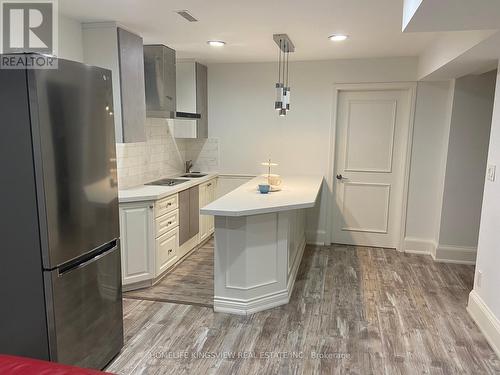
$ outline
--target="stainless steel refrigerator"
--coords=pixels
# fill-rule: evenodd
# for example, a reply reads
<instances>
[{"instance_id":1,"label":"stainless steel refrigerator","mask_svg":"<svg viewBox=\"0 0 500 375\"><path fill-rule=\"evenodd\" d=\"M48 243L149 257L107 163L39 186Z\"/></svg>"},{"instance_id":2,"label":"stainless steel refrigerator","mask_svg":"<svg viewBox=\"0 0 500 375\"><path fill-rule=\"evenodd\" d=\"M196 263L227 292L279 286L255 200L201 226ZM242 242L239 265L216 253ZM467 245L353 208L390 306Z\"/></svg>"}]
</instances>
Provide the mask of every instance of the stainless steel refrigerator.
<instances>
[{"instance_id":1,"label":"stainless steel refrigerator","mask_svg":"<svg viewBox=\"0 0 500 375\"><path fill-rule=\"evenodd\" d=\"M56 70L0 70L0 292L0 353L4 353L37 358L90 368L103 368L123 347L123 333L118 202L111 74L108 70L60 59Z\"/></svg>"}]
</instances>

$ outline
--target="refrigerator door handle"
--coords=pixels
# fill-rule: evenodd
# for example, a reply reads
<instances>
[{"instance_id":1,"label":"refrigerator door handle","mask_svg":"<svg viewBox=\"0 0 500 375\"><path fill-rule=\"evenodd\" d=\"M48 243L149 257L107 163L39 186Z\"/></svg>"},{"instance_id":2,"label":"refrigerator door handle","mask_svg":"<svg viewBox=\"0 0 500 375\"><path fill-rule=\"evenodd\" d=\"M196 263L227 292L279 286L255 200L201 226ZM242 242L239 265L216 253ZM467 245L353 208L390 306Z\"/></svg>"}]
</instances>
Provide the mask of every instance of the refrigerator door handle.
<instances>
[{"instance_id":1,"label":"refrigerator door handle","mask_svg":"<svg viewBox=\"0 0 500 375\"><path fill-rule=\"evenodd\" d=\"M82 268L98 260L117 248L118 246L118 240L114 240L102 246L78 260L70 262L65 265L60 266L58 270L58 277L61 277L69 272L77 269Z\"/></svg>"}]
</instances>

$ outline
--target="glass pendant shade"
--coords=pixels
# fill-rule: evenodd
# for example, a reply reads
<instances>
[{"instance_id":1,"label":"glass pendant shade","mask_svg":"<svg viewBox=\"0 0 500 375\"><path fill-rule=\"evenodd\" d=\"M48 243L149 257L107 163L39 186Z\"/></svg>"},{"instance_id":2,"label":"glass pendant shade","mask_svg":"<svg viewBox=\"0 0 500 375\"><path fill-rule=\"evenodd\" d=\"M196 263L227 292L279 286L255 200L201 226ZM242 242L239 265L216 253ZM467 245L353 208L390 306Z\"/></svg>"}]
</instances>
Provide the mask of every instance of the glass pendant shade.
<instances>
[{"instance_id":1,"label":"glass pendant shade","mask_svg":"<svg viewBox=\"0 0 500 375\"><path fill-rule=\"evenodd\" d=\"M276 93L275 108L276 110L280 110L282 108L283 96L283 84L281 83L276 83Z\"/></svg>"},{"instance_id":2,"label":"glass pendant shade","mask_svg":"<svg viewBox=\"0 0 500 375\"><path fill-rule=\"evenodd\" d=\"M282 105L282 109L283 109L287 110L289 107L289 88L285 87L284 90L284 95Z\"/></svg>"}]
</instances>

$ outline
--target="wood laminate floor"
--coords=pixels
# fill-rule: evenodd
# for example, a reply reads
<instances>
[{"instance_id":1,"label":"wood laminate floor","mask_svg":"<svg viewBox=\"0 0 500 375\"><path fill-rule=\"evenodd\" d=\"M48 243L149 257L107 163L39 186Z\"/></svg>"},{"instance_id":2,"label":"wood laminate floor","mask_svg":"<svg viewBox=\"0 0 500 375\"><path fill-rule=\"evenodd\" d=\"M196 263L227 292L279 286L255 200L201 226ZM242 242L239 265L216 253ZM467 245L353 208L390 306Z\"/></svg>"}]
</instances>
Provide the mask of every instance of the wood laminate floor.
<instances>
[{"instance_id":1,"label":"wood laminate floor","mask_svg":"<svg viewBox=\"0 0 500 375\"><path fill-rule=\"evenodd\" d=\"M157 284L150 288L146 288L124 293L124 298L129 298L156 301L195 305L209 307L213 307L214 285L214 240L210 239L204 245L187 256L176 268L171 271Z\"/></svg>"},{"instance_id":2,"label":"wood laminate floor","mask_svg":"<svg viewBox=\"0 0 500 375\"><path fill-rule=\"evenodd\" d=\"M466 311L467 298L473 282L473 266L436 263L428 256L403 254L392 250L332 246L328 247L307 247L299 271L291 301L288 305L244 317L212 312L212 308L128 299L124 301L125 347L107 370L121 374L397 374L500 374L500 362Z\"/></svg>"}]
</instances>

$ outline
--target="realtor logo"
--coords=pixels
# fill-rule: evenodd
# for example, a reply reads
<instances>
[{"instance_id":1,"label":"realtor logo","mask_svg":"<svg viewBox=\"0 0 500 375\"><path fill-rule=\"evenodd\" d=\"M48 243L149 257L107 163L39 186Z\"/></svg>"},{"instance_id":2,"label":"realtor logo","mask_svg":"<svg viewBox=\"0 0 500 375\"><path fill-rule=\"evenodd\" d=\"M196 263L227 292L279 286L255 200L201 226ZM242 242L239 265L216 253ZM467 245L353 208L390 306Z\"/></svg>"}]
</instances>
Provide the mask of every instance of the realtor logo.
<instances>
[{"instance_id":1,"label":"realtor logo","mask_svg":"<svg viewBox=\"0 0 500 375\"><path fill-rule=\"evenodd\" d=\"M57 0L32 0L28 2L16 0L0 0L0 4L1 36L0 40L2 57L0 67L5 69L24 68L55 68L48 63L55 62L54 58L57 54ZM35 53L43 54L46 56L32 56L14 55L12 54ZM22 59L25 63L24 66L18 66Z\"/></svg>"}]
</instances>

